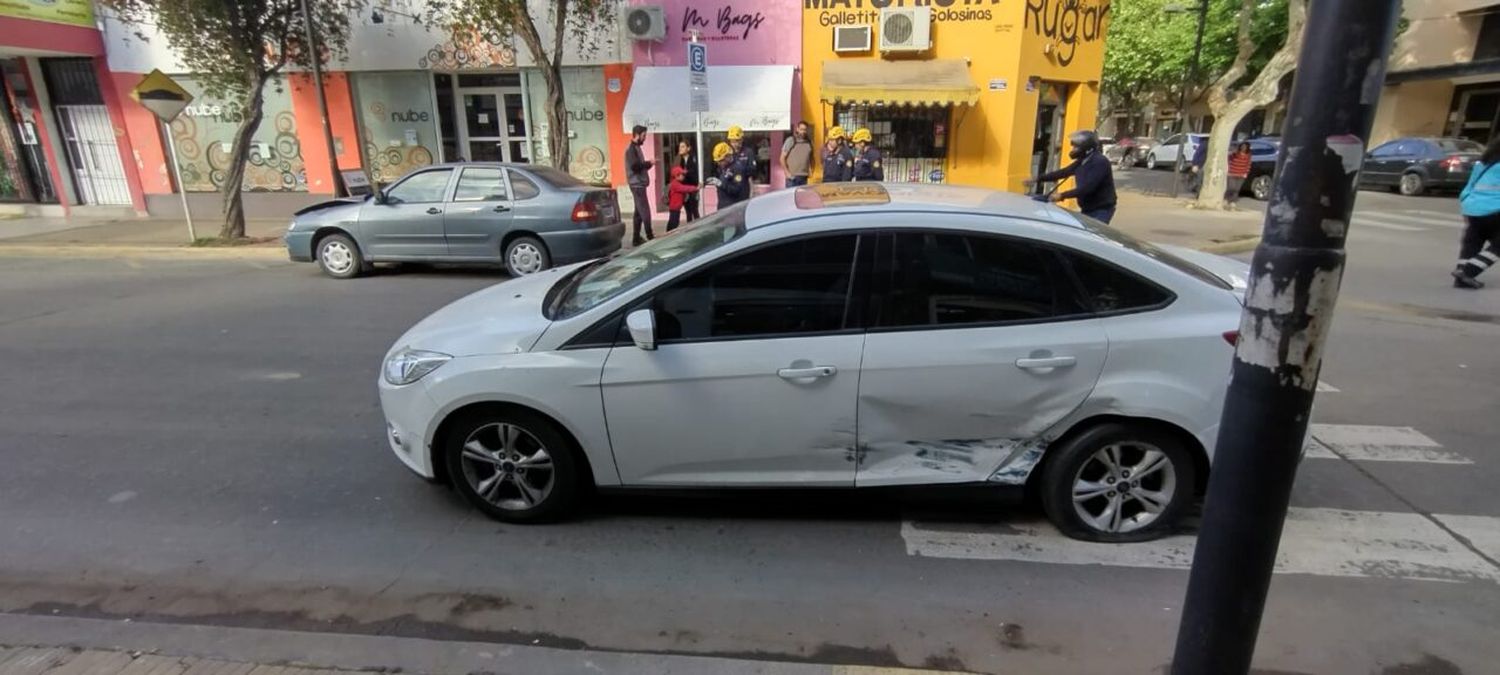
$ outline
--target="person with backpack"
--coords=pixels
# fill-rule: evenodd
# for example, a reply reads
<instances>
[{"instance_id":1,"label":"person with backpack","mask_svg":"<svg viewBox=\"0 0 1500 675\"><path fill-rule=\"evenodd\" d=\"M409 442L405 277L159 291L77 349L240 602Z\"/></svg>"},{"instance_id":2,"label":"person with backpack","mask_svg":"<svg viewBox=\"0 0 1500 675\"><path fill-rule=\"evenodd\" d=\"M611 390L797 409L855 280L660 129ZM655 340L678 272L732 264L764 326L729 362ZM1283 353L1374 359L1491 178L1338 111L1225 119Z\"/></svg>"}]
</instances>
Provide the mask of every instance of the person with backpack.
<instances>
[{"instance_id":1,"label":"person with backpack","mask_svg":"<svg viewBox=\"0 0 1500 675\"><path fill-rule=\"evenodd\" d=\"M787 137L782 147L781 164L786 177L786 187L795 187L807 184L813 162L814 148L810 135L810 125L805 121L799 121L795 126L792 134Z\"/></svg>"},{"instance_id":2,"label":"person with backpack","mask_svg":"<svg viewBox=\"0 0 1500 675\"><path fill-rule=\"evenodd\" d=\"M1467 222L1462 238L1458 265L1452 272L1454 288L1479 289L1485 285L1475 277L1500 261L1500 166L1500 136L1491 141L1473 167L1470 179L1460 195L1461 212Z\"/></svg>"}]
</instances>

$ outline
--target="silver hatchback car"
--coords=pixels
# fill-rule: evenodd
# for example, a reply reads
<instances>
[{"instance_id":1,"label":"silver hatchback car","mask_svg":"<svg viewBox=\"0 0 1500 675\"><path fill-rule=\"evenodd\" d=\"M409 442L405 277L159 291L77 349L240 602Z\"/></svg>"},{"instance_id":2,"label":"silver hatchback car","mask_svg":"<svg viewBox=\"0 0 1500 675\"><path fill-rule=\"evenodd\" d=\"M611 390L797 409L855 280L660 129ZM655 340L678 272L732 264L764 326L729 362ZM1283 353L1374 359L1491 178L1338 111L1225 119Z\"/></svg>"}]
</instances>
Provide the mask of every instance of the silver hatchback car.
<instances>
[{"instance_id":1,"label":"silver hatchback car","mask_svg":"<svg viewBox=\"0 0 1500 675\"><path fill-rule=\"evenodd\" d=\"M620 249L624 229L615 193L611 188L588 185L563 172L547 167L493 163L459 163L428 166L411 172L393 184L366 197L334 200L297 211L284 238L291 260L317 263L325 273L336 278L351 278L368 271L375 262L444 262L470 264L502 264L513 277L536 273L554 266L601 257Z\"/></svg>"}]
</instances>

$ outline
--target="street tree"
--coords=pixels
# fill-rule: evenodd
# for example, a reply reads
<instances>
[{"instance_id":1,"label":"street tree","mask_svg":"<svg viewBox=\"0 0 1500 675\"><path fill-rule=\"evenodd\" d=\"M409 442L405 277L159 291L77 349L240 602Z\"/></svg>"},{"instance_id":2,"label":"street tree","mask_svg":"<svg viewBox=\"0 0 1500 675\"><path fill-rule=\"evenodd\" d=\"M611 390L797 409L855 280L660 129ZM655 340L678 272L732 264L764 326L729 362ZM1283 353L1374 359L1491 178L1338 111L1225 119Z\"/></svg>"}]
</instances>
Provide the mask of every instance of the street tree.
<instances>
[{"instance_id":1,"label":"street tree","mask_svg":"<svg viewBox=\"0 0 1500 675\"><path fill-rule=\"evenodd\" d=\"M481 35L497 32L503 35L519 37L543 77L546 88L545 114L548 126L547 142L552 166L563 171L568 171L570 152L567 110L562 75L565 37L579 54L588 54L599 48L608 34L599 27L609 25L618 4L615 0L448 0L429 4L429 13L438 21L446 24L456 43L475 40Z\"/></svg>"},{"instance_id":2,"label":"street tree","mask_svg":"<svg viewBox=\"0 0 1500 675\"><path fill-rule=\"evenodd\" d=\"M263 119L265 87L286 86L277 79L289 65L305 69L311 66L312 50L304 48L306 29L300 0L100 0L125 23L137 27L136 37L148 41L144 27L155 26L184 67L202 84L205 93L238 109L238 125L234 134L226 176L221 187L224 220L218 235L223 240L245 237L242 186L252 140ZM360 8L363 0L305 0L321 47L321 59L341 58L347 51L350 14Z\"/></svg>"},{"instance_id":3,"label":"street tree","mask_svg":"<svg viewBox=\"0 0 1500 675\"><path fill-rule=\"evenodd\" d=\"M1235 58L1228 68L1213 81L1205 92L1206 101L1214 118L1214 125L1209 134L1204 173L1196 203L1198 208L1224 208L1227 179L1227 162L1230 144L1236 127L1250 111L1273 102L1280 93L1282 79L1294 70L1303 41L1303 30L1307 9L1307 0L1285 0L1281 2L1265 2L1261 0L1242 0L1238 18ZM1284 12L1286 29L1283 43L1258 69L1248 83L1242 83L1251 71L1251 61L1257 50L1254 32L1257 14L1264 12Z\"/></svg>"}]
</instances>

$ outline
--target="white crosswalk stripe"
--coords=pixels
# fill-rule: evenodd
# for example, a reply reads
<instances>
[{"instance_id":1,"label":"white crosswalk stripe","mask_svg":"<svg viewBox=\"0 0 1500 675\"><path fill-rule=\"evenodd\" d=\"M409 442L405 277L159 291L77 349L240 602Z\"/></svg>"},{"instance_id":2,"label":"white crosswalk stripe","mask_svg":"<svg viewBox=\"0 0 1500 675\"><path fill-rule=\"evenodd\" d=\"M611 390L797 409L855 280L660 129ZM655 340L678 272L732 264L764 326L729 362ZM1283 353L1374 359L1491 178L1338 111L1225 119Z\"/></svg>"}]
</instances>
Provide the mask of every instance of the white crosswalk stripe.
<instances>
[{"instance_id":1,"label":"white crosswalk stripe","mask_svg":"<svg viewBox=\"0 0 1500 675\"><path fill-rule=\"evenodd\" d=\"M1431 438L1410 427L1330 424L1313 424L1310 429L1312 438L1305 456L1310 459L1347 459L1353 461L1410 462L1446 464L1473 464L1471 460L1458 453L1447 450Z\"/></svg>"},{"instance_id":2,"label":"white crosswalk stripe","mask_svg":"<svg viewBox=\"0 0 1500 675\"><path fill-rule=\"evenodd\" d=\"M1321 393L1336 393L1341 391L1341 390L1321 380L1319 380L1316 386L1316 392Z\"/></svg>"},{"instance_id":3,"label":"white crosswalk stripe","mask_svg":"<svg viewBox=\"0 0 1500 675\"><path fill-rule=\"evenodd\" d=\"M1500 583L1500 570L1422 514L1294 507L1287 515L1276 566L1276 573L1345 577L1383 578L1454 582L1479 581ZM1099 544L1068 539L1043 522L1011 523L992 527L965 525L961 527L911 520L902 522L901 533L908 555L920 557L1145 568L1182 569L1190 568L1195 537L1184 535L1135 544ZM1492 539L1471 540L1477 549L1500 546L1500 518L1440 515L1434 518L1461 533L1471 531Z\"/></svg>"},{"instance_id":4,"label":"white crosswalk stripe","mask_svg":"<svg viewBox=\"0 0 1500 675\"><path fill-rule=\"evenodd\" d=\"M1458 216L1452 214L1418 211L1392 212L1384 211L1356 211L1352 217L1353 228L1366 226L1395 231L1410 232L1424 231L1435 228L1460 229L1465 225Z\"/></svg>"}]
</instances>

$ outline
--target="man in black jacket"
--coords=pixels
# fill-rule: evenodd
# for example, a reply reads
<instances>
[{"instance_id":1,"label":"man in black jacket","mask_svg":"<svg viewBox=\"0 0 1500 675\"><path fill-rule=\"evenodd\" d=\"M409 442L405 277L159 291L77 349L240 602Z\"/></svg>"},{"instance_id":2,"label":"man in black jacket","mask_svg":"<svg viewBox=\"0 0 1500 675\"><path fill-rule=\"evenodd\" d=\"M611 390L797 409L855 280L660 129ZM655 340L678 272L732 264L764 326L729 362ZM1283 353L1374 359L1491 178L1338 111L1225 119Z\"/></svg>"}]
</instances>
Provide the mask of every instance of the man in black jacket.
<instances>
[{"instance_id":1,"label":"man in black jacket","mask_svg":"<svg viewBox=\"0 0 1500 675\"><path fill-rule=\"evenodd\" d=\"M1048 198L1053 202L1074 198L1078 201L1079 209L1083 214L1106 223L1110 222L1115 212L1117 199L1113 180L1111 163L1102 153L1097 135L1093 131L1079 130L1069 137L1071 148L1069 155L1074 161L1067 166L1024 182L1028 187L1037 182L1060 181L1072 176L1075 180L1074 188L1065 192L1053 192Z\"/></svg>"},{"instance_id":2,"label":"man in black jacket","mask_svg":"<svg viewBox=\"0 0 1500 675\"><path fill-rule=\"evenodd\" d=\"M650 171L655 163L646 159L642 148L648 129L642 125L635 125L632 129L632 139L626 150L624 161L627 172L627 183L633 196L634 208L632 246L640 246L644 241L641 236L643 225L646 240L654 239L648 195L650 180Z\"/></svg>"}]
</instances>

